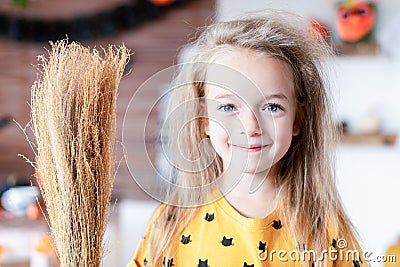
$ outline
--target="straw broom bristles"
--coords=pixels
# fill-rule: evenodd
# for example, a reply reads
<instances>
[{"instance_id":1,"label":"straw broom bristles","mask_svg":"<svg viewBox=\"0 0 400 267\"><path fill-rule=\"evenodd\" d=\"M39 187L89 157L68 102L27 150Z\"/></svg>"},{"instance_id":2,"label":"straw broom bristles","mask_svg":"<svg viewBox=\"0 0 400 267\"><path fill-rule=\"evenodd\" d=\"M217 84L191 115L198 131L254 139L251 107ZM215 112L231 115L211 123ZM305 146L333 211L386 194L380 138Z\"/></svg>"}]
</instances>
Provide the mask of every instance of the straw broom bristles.
<instances>
[{"instance_id":1,"label":"straw broom bristles","mask_svg":"<svg viewBox=\"0 0 400 267\"><path fill-rule=\"evenodd\" d=\"M51 44L53 49L49 53L49 58L39 57L41 72L38 79L32 86L31 111L33 130L37 144L36 160L41 178L40 186L48 216L49 225L54 237L61 265L65 267L100 266L104 253L102 241L108 219L108 211L114 177L114 147L116 116L116 103L117 89L125 66L129 58L129 51L123 46L118 48L111 46L100 51L95 49L91 50L75 42L68 44L67 39Z\"/></svg>"}]
</instances>

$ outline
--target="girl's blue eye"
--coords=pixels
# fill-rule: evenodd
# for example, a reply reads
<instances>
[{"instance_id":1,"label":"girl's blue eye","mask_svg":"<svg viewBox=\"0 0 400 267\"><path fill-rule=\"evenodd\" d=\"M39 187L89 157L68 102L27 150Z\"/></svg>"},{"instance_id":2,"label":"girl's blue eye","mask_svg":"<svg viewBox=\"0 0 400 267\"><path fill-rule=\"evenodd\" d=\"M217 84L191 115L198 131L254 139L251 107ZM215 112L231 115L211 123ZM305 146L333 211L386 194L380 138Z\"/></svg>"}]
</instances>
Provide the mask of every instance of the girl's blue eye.
<instances>
[{"instance_id":1,"label":"girl's blue eye","mask_svg":"<svg viewBox=\"0 0 400 267\"><path fill-rule=\"evenodd\" d=\"M266 106L265 110L272 112L278 112L279 110L283 110L283 109L280 105L276 104L270 104Z\"/></svg>"},{"instance_id":2,"label":"girl's blue eye","mask_svg":"<svg viewBox=\"0 0 400 267\"><path fill-rule=\"evenodd\" d=\"M234 105L228 104L226 105L222 105L220 108L219 106L219 110L221 110L225 112L231 112L236 111L236 107L235 109Z\"/></svg>"}]
</instances>

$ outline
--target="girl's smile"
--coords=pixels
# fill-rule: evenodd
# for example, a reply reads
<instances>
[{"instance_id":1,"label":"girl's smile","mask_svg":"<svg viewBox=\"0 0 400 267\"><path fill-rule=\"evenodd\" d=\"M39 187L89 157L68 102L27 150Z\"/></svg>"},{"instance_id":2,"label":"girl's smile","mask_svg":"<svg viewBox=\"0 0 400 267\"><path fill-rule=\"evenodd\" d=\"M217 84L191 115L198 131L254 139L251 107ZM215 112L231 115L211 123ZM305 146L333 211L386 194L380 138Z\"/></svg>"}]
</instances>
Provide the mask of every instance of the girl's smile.
<instances>
[{"instance_id":1,"label":"girl's smile","mask_svg":"<svg viewBox=\"0 0 400 267\"><path fill-rule=\"evenodd\" d=\"M264 149L268 147L268 145L260 145L254 144L256 145L235 145L231 144L232 147L250 153L259 152Z\"/></svg>"}]
</instances>

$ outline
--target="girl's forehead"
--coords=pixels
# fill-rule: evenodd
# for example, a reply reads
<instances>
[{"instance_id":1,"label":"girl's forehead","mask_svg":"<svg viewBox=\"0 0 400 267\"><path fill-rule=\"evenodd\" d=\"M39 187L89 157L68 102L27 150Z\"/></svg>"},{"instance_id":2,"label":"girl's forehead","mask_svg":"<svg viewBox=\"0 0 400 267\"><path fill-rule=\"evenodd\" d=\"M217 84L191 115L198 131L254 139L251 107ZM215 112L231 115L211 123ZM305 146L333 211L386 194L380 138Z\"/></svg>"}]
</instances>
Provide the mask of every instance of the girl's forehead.
<instances>
[{"instance_id":1,"label":"girl's forehead","mask_svg":"<svg viewBox=\"0 0 400 267\"><path fill-rule=\"evenodd\" d=\"M271 56L267 56L247 49L239 49L235 51L230 51L225 55L221 56L207 66L206 85L206 96L212 98L224 96L234 95L240 98L264 98L273 95L282 95L289 99L294 97L294 87L293 76L291 68L286 62Z\"/></svg>"}]
</instances>

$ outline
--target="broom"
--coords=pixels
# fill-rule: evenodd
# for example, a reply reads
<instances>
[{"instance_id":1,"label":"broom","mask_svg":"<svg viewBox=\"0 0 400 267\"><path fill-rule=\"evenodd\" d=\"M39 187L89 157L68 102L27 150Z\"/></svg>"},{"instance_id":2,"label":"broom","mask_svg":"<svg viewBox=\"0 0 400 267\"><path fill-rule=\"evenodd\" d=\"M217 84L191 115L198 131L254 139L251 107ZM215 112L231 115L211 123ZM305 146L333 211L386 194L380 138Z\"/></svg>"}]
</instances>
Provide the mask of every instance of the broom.
<instances>
[{"instance_id":1,"label":"broom","mask_svg":"<svg viewBox=\"0 0 400 267\"><path fill-rule=\"evenodd\" d=\"M39 56L39 76L32 86L31 107L32 129L36 139L36 162L41 180L39 184L47 212L49 226L54 238L61 267L99 267L105 252L102 241L108 219L108 212L115 171L113 154L115 134L117 89L125 67L130 55L128 50L123 46L118 47L110 46L106 49L99 50L86 48L75 42L69 43L67 39L51 44L52 49L49 53L49 57Z\"/></svg>"}]
</instances>

